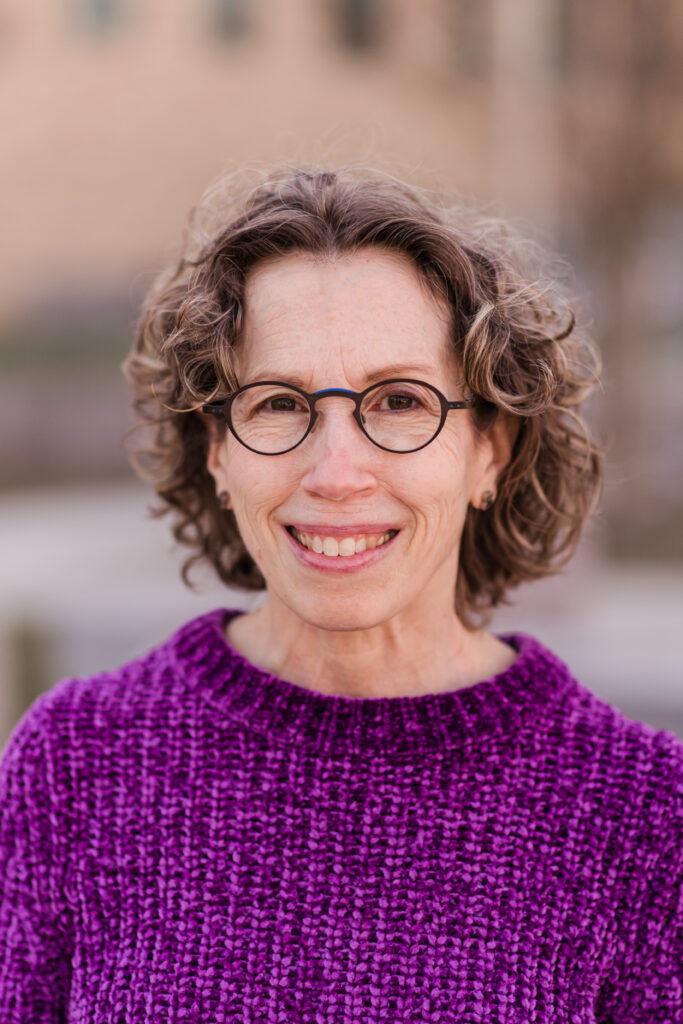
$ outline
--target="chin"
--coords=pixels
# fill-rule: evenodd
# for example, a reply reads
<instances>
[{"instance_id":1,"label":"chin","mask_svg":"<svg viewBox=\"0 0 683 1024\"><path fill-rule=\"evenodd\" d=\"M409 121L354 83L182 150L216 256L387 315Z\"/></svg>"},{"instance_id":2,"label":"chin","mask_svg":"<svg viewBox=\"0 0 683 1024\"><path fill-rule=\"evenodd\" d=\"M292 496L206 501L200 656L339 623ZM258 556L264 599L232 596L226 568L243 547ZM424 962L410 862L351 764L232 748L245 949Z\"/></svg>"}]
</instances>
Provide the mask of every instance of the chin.
<instances>
[{"instance_id":1,"label":"chin","mask_svg":"<svg viewBox=\"0 0 683 1024\"><path fill-rule=\"evenodd\" d=\"M317 628L332 631L366 630L385 622L392 616L393 612L384 607L384 602L370 595L365 599L357 593L346 595L321 595L311 594L311 599L300 602L288 603L290 609L308 624Z\"/></svg>"}]
</instances>

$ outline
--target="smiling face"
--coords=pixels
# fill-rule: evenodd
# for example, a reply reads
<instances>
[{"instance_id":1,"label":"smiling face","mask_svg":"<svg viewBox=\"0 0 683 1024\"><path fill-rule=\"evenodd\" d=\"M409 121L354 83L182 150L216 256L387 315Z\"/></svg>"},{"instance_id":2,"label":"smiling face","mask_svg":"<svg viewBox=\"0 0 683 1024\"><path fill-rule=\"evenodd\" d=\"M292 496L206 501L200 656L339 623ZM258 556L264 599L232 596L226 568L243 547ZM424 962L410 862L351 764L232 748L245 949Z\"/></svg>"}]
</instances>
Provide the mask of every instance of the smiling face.
<instances>
[{"instance_id":1,"label":"smiling face","mask_svg":"<svg viewBox=\"0 0 683 1024\"><path fill-rule=\"evenodd\" d=\"M495 491L497 476L510 454L501 421L483 436L476 433L468 410L450 411L439 437L420 451L398 454L380 449L363 435L352 416L353 404L341 395L320 399L316 427L297 448L277 456L258 455L241 445L229 431L211 443L208 464L218 491L228 491L242 539L266 580L268 595L309 625L332 630L366 629L384 622L406 623L453 609L460 537L469 502L478 505L485 490ZM435 385L450 401L464 398L449 339L449 317L406 259L376 248L329 260L298 253L260 264L251 274L246 287L244 329L235 363L240 386L260 380L299 381L308 392L332 387L360 391L382 377L413 377ZM337 558L305 549L287 529L293 525L324 538L367 535L366 552L347 557L348 538ZM399 531L389 543L372 549L372 533L383 534L389 529ZM324 551L335 551L334 543L324 543Z\"/></svg>"}]
</instances>

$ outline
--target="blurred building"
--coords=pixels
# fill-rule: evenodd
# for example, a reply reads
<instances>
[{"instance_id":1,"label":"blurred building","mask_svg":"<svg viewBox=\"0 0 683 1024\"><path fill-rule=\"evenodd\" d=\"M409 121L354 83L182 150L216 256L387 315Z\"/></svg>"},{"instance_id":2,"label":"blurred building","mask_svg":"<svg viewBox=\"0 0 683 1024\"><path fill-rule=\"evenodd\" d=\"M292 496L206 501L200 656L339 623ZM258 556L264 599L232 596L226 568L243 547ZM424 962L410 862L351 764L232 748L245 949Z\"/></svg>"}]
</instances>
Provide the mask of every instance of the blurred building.
<instances>
[{"instance_id":1,"label":"blurred building","mask_svg":"<svg viewBox=\"0 0 683 1024\"><path fill-rule=\"evenodd\" d=\"M654 559L669 567L683 556L682 428L683 244L683 7L678 0L606 0L598 5L584 0L254 0L62 0L47 5L5 0L0 13L2 51L0 205L4 243L0 251L0 488L130 477L119 439L128 423L127 396L117 368L129 342L140 296L156 270L174 253L189 209L220 173L280 163L379 165L426 187L450 188L515 219L576 266L575 291L599 341L606 362L605 389L594 418L612 440L603 513L595 538L596 549L624 559ZM24 664L39 663L28 628L17 640Z\"/></svg>"},{"instance_id":2,"label":"blurred building","mask_svg":"<svg viewBox=\"0 0 683 1024\"><path fill-rule=\"evenodd\" d=\"M188 209L221 171L282 161L380 163L427 185L445 185L541 228L544 239L575 262L607 361L607 422L614 435L612 474L606 496L611 535L604 540L618 551L680 555L681 380L683 221L683 10L678 0L610 0L597 6L585 0L422 0L220 0L65 0L48 6L5 0L0 30L3 45L2 250L0 257L0 417L14 429L0 431L0 463L5 484L123 471L123 454L111 440L125 421L123 388L112 369L125 351L141 290L177 244Z\"/></svg>"}]
</instances>

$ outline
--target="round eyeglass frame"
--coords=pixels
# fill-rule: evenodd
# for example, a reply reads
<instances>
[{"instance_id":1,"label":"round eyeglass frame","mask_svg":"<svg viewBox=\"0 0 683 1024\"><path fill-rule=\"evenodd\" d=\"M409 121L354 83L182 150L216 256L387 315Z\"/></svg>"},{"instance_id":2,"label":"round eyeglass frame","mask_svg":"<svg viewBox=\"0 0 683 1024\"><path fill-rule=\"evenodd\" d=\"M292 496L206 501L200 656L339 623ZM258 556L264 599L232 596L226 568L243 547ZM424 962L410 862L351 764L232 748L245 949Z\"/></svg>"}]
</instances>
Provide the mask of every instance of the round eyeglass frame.
<instances>
[{"instance_id":1,"label":"round eyeglass frame","mask_svg":"<svg viewBox=\"0 0 683 1024\"><path fill-rule=\"evenodd\" d=\"M473 398L456 401L450 401L433 385L421 380L406 378L391 378L371 385L361 392L338 388L325 389L310 393L295 385L282 381L266 380L254 382L237 389L222 403L207 403L202 406L202 412L225 420L231 432L238 442L254 453L266 456L274 456L288 453L300 445L312 431L319 415L315 405L321 397L342 396L351 399L354 403L353 417L362 432L376 447L394 454L408 454L420 450L433 442L443 428L448 412L452 410L471 408L477 399ZM416 448L397 451L380 444L368 434L363 424L360 409L362 402L368 393L385 385L395 383L408 383L426 387L437 396L442 411L438 428L430 439ZM309 409L309 424L304 434L296 444L279 452L262 452L252 447L240 438L232 423L231 410L232 404L238 396L247 390L266 385L279 386L297 393L306 399Z\"/></svg>"}]
</instances>

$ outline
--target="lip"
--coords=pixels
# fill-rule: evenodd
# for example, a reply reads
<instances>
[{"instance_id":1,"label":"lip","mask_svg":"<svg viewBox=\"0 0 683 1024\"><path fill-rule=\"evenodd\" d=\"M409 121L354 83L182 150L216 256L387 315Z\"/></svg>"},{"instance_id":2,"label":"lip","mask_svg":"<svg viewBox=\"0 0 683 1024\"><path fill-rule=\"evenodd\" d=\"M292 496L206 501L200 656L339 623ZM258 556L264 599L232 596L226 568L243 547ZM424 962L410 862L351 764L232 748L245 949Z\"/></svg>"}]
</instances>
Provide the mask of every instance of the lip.
<instances>
[{"instance_id":1,"label":"lip","mask_svg":"<svg viewBox=\"0 0 683 1024\"><path fill-rule=\"evenodd\" d=\"M379 547L349 556L340 556L332 557L317 553L302 546L283 525L283 531L296 557L305 565L322 571L336 573L351 573L371 565L378 561L386 555L400 535L400 531L391 539ZM377 532L374 530L366 532Z\"/></svg>"}]
</instances>

